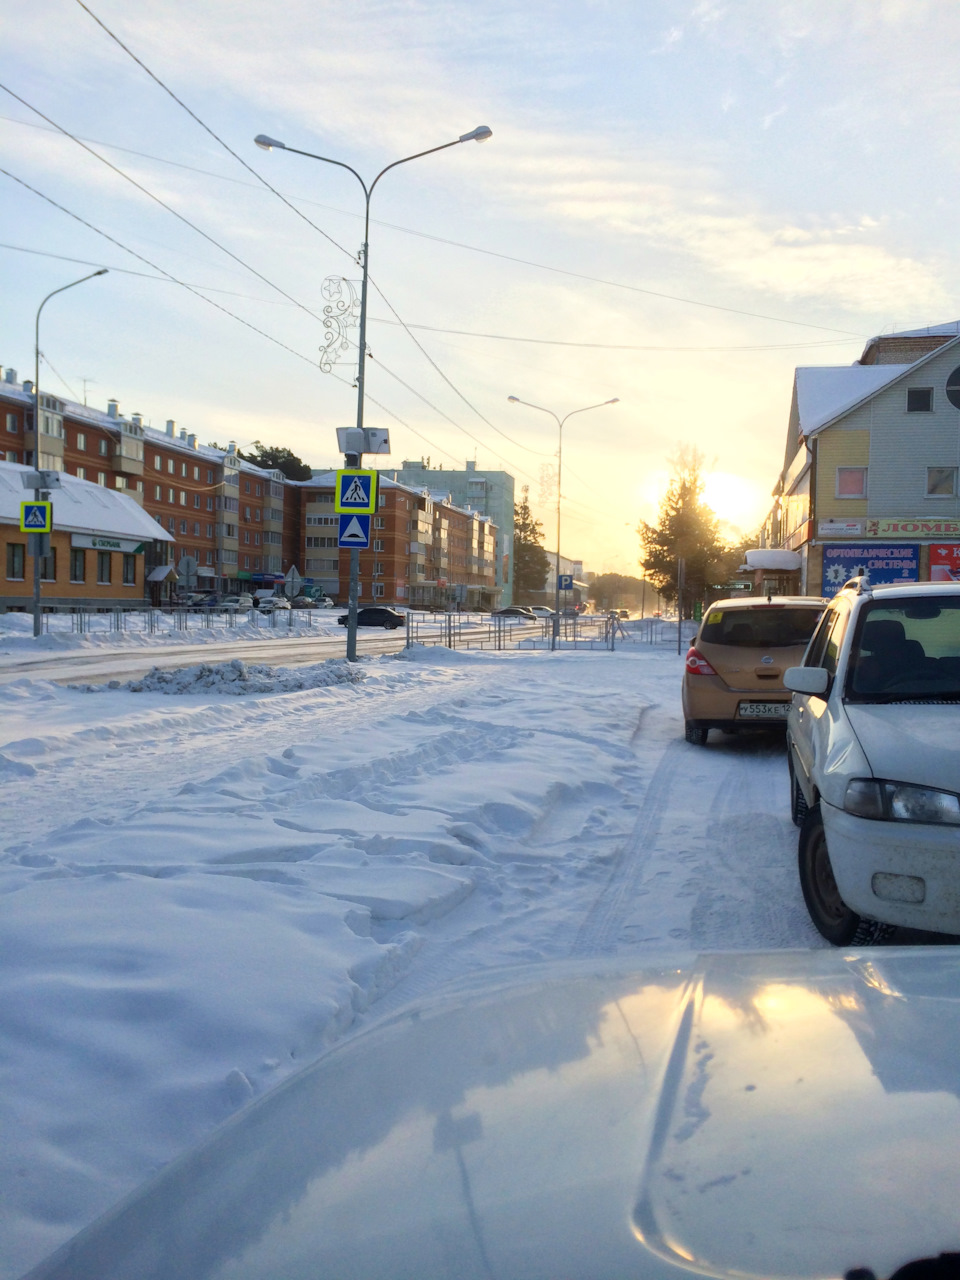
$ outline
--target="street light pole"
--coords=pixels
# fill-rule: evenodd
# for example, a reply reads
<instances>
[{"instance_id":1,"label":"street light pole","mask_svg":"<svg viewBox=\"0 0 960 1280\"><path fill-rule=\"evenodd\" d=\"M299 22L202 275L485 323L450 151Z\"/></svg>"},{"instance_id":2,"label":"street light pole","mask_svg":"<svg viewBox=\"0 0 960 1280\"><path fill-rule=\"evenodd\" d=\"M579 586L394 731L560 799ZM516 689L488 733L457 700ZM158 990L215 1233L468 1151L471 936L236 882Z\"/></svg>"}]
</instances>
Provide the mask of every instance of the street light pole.
<instances>
[{"instance_id":1,"label":"street light pole","mask_svg":"<svg viewBox=\"0 0 960 1280\"><path fill-rule=\"evenodd\" d=\"M39 330L41 312L48 301L56 295L94 278L108 273L108 269L104 268L87 275L78 280L54 290L43 299L36 312L35 327L34 432L34 471L40 473L40 399L39 376L40 359ZM49 535L36 533L32 535L33 557L33 635L38 638L41 634L41 575L40 571L41 551L45 539L49 541ZM40 502L49 496L45 490L38 488L34 490L34 500Z\"/></svg>"},{"instance_id":2,"label":"street light pole","mask_svg":"<svg viewBox=\"0 0 960 1280\"><path fill-rule=\"evenodd\" d=\"M346 169L358 180L365 196L364 238L361 253L362 278L360 306L356 428L363 429L365 386L366 329L367 313L370 204L373 192L378 182L388 171L408 162L469 141L485 141L493 135L489 126L480 126L452 141L406 157L388 165L378 173L368 187L358 172L346 163L291 147L282 142L261 134L254 139L256 145L265 150L280 149ZM351 545L347 629L346 660L353 662L357 660L357 622L359 583L359 548ZM345 453L344 464L346 468L361 467L363 453Z\"/></svg>"},{"instance_id":3,"label":"street light pole","mask_svg":"<svg viewBox=\"0 0 960 1280\"><path fill-rule=\"evenodd\" d=\"M562 419L553 411L520 399L512 395L507 397L509 402L523 405L546 413L554 419L558 426L557 511L557 539L555 581L555 606L551 637L551 652L558 647L560 627L560 556L561 510L562 444L562 432L565 422L574 415L609 405L619 403L619 398L613 398L604 402L574 410L565 415Z\"/></svg>"}]
</instances>

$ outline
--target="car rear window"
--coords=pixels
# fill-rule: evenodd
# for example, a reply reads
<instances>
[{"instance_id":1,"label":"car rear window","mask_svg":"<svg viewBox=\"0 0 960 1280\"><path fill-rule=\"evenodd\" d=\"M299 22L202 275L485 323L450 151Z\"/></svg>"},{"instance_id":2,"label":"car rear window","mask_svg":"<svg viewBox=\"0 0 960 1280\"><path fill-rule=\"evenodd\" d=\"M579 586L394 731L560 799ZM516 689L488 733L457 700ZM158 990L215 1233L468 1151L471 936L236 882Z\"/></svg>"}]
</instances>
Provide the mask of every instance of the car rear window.
<instances>
[{"instance_id":1,"label":"car rear window","mask_svg":"<svg viewBox=\"0 0 960 1280\"><path fill-rule=\"evenodd\" d=\"M795 607L772 605L766 605L751 609L709 609L698 639L703 643L745 648L773 648L806 645L816 625L822 610L812 607Z\"/></svg>"}]
</instances>

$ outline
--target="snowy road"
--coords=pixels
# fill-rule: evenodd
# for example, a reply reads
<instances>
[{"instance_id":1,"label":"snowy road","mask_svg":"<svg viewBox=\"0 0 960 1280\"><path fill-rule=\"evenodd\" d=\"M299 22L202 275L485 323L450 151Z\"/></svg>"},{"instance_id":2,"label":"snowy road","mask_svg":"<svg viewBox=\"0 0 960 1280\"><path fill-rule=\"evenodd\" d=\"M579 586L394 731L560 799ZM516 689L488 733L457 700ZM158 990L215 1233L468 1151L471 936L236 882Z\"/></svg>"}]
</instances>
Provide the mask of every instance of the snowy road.
<instances>
[{"instance_id":1,"label":"snowy road","mask_svg":"<svg viewBox=\"0 0 960 1280\"><path fill-rule=\"evenodd\" d=\"M0 872L7 949L0 965L4 1070L0 1095L3 1280L9 1280L230 1114L354 1029L453 978L490 966L572 956L762 947L819 947L799 892L782 741L768 737L719 738L703 750L682 741L677 653L640 644L619 653L468 653L431 649L365 660L359 676L341 663L298 669L300 679L334 681L285 693L261 677L182 693L89 692L24 678L0 687L0 801L5 805Z\"/></svg>"}]
</instances>

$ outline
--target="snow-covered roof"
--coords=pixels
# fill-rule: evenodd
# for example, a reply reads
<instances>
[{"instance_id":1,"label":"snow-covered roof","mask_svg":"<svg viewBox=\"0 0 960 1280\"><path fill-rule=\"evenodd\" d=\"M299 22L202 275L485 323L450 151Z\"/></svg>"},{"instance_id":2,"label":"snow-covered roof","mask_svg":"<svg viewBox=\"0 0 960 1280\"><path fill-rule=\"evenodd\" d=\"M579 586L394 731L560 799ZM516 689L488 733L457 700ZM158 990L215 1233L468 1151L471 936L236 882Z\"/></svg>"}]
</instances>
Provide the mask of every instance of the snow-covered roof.
<instances>
[{"instance_id":1,"label":"snow-covered roof","mask_svg":"<svg viewBox=\"0 0 960 1280\"><path fill-rule=\"evenodd\" d=\"M910 364L863 365L855 364L850 366L830 367L800 367L796 369L796 390L800 429L804 436L809 436L894 380L911 368Z\"/></svg>"},{"instance_id":2,"label":"snow-covered roof","mask_svg":"<svg viewBox=\"0 0 960 1280\"><path fill-rule=\"evenodd\" d=\"M875 335L869 342L875 342L881 339L938 336L950 337L960 335L960 320L955 320L942 324L904 331L897 331Z\"/></svg>"},{"instance_id":3,"label":"snow-covered roof","mask_svg":"<svg viewBox=\"0 0 960 1280\"><path fill-rule=\"evenodd\" d=\"M144 541L175 541L136 501L122 492L104 487L62 472L60 476L61 488L51 491L53 507L53 525L55 529L79 533L104 534L134 538ZM0 462L0 523L19 523L21 502L32 499L34 491L23 488L20 474L34 470L17 464Z\"/></svg>"}]
</instances>

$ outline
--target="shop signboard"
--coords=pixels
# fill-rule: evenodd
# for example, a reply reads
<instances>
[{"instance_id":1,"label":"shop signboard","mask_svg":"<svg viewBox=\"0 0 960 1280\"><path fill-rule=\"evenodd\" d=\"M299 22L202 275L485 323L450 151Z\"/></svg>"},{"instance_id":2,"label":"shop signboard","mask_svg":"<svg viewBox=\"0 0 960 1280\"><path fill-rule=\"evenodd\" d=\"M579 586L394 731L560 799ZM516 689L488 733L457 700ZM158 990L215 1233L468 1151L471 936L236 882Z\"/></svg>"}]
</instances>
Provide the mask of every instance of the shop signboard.
<instances>
[{"instance_id":1,"label":"shop signboard","mask_svg":"<svg viewBox=\"0 0 960 1280\"><path fill-rule=\"evenodd\" d=\"M930 562L930 580L960 582L960 543L940 543L931 545L929 549Z\"/></svg>"},{"instance_id":2,"label":"shop signboard","mask_svg":"<svg viewBox=\"0 0 960 1280\"><path fill-rule=\"evenodd\" d=\"M870 585L899 582L919 581L919 544L873 544L827 543L822 545L823 561L822 596L832 598L849 578L863 576Z\"/></svg>"}]
</instances>

